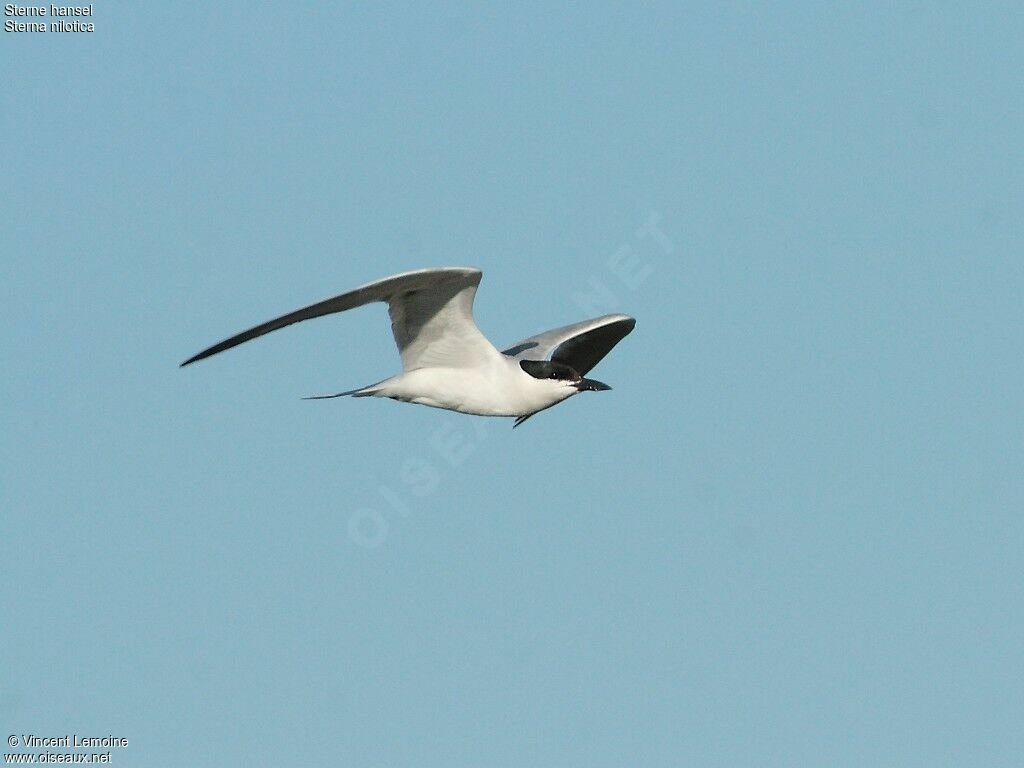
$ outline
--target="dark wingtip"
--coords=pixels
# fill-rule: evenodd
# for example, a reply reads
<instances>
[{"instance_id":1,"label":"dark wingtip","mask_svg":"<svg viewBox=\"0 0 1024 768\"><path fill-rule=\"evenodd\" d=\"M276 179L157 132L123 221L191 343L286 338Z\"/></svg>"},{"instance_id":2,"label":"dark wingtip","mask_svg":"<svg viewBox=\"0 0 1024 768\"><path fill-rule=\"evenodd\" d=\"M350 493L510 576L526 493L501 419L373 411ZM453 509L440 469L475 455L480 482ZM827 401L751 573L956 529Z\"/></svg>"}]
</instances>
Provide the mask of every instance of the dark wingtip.
<instances>
[{"instance_id":1,"label":"dark wingtip","mask_svg":"<svg viewBox=\"0 0 1024 768\"><path fill-rule=\"evenodd\" d=\"M186 360L179 365L179 368L182 368L209 356L208 351L204 351Z\"/></svg>"}]
</instances>

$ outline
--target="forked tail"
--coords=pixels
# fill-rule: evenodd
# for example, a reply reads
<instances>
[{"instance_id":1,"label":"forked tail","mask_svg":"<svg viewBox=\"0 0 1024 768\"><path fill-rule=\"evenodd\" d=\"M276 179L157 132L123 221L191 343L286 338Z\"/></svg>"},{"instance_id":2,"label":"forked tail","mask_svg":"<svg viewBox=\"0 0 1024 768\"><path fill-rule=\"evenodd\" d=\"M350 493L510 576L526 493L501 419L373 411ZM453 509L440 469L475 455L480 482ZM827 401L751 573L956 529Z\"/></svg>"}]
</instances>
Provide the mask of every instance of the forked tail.
<instances>
[{"instance_id":1,"label":"forked tail","mask_svg":"<svg viewBox=\"0 0 1024 768\"><path fill-rule=\"evenodd\" d=\"M346 396L360 397L373 396L379 392L377 388L383 381L352 390L347 391L334 394L321 395L315 396L308 396L301 398L304 400L312 400L331 399Z\"/></svg>"}]
</instances>

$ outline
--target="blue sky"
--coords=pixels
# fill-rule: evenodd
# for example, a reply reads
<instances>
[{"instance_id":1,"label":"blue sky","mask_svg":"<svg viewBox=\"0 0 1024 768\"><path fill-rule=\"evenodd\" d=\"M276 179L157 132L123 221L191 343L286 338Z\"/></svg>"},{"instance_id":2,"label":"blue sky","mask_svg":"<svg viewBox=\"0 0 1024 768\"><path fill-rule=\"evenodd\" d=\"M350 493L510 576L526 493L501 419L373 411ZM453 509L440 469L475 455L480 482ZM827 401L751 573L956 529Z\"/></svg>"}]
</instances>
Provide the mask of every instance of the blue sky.
<instances>
[{"instance_id":1,"label":"blue sky","mask_svg":"<svg viewBox=\"0 0 1024 768\"><path fill-rule=\"evenodd\" d=\"M1022 361L1023 14L1016 4L823 4L453 5L129 4L95 3L95 33L0 36L3 211L0 310L4 321L0 424L0 724L4 734L123 736L117 765L625 766L1017 766L1024 747L1019 718L1024 672ZM512 431L511 424L383 401L300 401L301 396L376 382L399 369L382 305L296 326L181 371L177 363L211 343L273 315L391 273L443 264L481 267L477 322L498 345L605 311L633 314L638 326L593 373L615 390L576 398Z\"/></svg>"}]
</instances>

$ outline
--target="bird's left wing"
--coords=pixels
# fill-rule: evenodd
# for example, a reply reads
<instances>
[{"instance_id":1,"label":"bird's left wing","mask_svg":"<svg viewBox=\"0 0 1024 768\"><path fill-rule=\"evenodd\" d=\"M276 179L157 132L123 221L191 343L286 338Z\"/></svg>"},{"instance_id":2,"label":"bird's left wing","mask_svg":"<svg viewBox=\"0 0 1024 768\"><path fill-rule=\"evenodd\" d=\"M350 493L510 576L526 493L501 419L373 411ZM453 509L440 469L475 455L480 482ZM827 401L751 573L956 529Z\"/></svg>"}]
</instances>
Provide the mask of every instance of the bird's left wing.
<instances>
[{"instance_id":1,"label":"bird's left wing","mask_svg":"<svg viewBox=\"0 0 1024 768\"><path fill-rule=\"evenodd\" d=\"M210 347L183 362L182 366L201 360L250 340L297 322L347 310L378 301L388 302L392 317L394 335L403 359L403 368L409 368L407 357L423 356L429 341L446 342L445 330L456 329L464 344L472 344L480 354L498 354L476 327L472 318L472 299L481 277L480 270L469 268L437 268L411 271L382 279L291 312L251 328ZM443 358L442 350L447 344L442 343L442 347L435 350Z\"/></svg>"},{"instance_id":2,"label":"bird's left wing","mask_svg":"<svg viewBox=\"0 0 1024 768\"><path fill-rule=\"evenodd\" d=\"M636 322L634 318L620 314L612 314L548 331L526 339L504 350L502 354L521 360L550 360L568 365L582 375L586 375L618 342L632 331Z\"/></svg>"}]
</instances>

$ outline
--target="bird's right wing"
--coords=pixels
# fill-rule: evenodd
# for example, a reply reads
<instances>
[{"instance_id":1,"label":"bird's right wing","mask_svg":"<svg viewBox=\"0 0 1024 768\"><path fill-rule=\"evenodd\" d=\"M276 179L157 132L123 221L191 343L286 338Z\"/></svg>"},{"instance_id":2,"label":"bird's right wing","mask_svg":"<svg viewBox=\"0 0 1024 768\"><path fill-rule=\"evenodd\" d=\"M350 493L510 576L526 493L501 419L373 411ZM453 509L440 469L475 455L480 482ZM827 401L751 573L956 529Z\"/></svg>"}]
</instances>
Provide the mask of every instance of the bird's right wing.
<instances>
[{"instance_id":1,"label":"bird's right wing","mask_svg":"<svg viewBox=\"0 0 1024 768\"><path fill-rule=\"evenodd\" d=\"M201 360L250 340L297 322L343 311L379 301L388 302L394 336L402 358L404 371L429 365L470 366L498 353L476 326L472 316L472 304L482 273L473 268L436 268L407 272L379 280L286 314L242 332L206 349L183 362L182 366Z\"/></svg>"},{"instance_id":2,"label":"bird's right wing","mask_svg":"<svg viewBox=\"0 0 1024 768\"><path fill-rule=\"evenodd\" d=\"M442 270L428 270L414 283L405 284L388 298L393 335L400 352L404 371L428 367L470 368L485 367L489 361L500 360L500 354L476 326L473 316L473 303L482 272L474 269L446 269Z\"/></svg>"},{"instance_id":3,"label":"bird's right wing","mask_svg":"<svg viewBox=\"0 0 1024 768\"><path fill-rule=\"evenodd\" d=\"M582 375L586 375L618 342L632 331L636 322L634 318L620 314L612 314L544 332L524 340L503 351L505 355L520 360L550 360L568 365Z\"/></svg>"}]
</instances>

